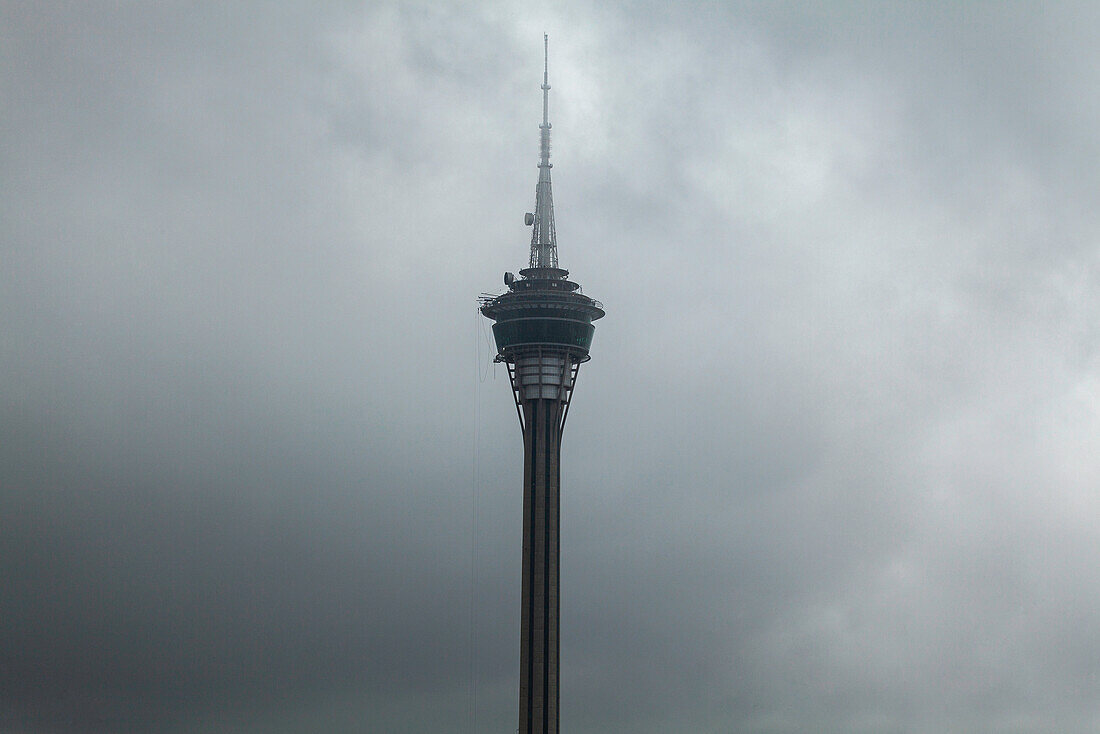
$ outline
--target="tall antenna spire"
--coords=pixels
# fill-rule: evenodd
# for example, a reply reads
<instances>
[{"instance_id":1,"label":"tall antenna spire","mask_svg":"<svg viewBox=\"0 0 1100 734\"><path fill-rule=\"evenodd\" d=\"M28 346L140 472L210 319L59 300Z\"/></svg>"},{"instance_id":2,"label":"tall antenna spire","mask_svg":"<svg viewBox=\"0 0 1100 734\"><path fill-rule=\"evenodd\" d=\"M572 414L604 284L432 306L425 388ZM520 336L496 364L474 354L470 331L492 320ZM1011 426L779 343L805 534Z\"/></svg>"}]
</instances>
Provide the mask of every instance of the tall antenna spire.
<instances>
[{"instance_id":1,"label":"tall antenna spire","mask_svg":"<svg viewBox=\"0 0 1100 734\"><path fill-rule=\"evenodd\" d=\"M544 79L542 87L544 94L543 120L542 127L547 129L549 128L548 115L548 94L550 87L548 80L548 34L544 33ZM543 138L542 156L544 160L548 157L548 135Z\"/></svg>"},{"instance_id":2,"label":"tall antenna spire","mask_svg":"<svg viewBox=\"0 0 1100 734\"><path fill-rule=\"evenodd\" d=\"M530 268L558 268L550 169L553 165L549 162L550 154L550 133L551 125L548 118L548 98L550 87L548 80L548 35L544 33L544 80L542 85L543 95L543 119L540 128L540 150L539 177L536 189L536 204L532 222L533 226L530 261Z\"/></svg>"}]
</instances>

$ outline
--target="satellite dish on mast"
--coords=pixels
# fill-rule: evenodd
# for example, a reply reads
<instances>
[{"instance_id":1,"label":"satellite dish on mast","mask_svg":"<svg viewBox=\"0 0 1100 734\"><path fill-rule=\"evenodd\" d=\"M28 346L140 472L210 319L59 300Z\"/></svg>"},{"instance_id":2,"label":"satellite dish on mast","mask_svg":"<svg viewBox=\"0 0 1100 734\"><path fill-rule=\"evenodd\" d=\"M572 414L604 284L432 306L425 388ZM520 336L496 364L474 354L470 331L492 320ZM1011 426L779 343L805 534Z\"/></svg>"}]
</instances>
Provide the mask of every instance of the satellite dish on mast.
<instances>
[{"instance_id":1,"label":"satellite dish on mast","mask_svg":"<svg viewBox=\"0 0 1100 734\"><path fill-rule=\"evenodd\" d=\"M529 212L524 214L524 221L525 225L529 226L533 224L534 218L534 214Z\"/></svg>"}]
</instances>

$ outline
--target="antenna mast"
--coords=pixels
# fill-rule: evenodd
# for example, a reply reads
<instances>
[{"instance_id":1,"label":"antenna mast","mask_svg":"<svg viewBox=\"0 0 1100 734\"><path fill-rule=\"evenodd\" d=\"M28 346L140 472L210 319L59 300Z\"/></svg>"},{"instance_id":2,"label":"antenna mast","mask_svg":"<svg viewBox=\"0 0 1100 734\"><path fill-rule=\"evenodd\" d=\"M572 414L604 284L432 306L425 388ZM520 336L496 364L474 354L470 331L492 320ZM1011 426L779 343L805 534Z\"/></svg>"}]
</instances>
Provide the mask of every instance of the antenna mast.
<instances>
[{"instance_id":1,"label":"antenna mast","mask_svg":"<svg viewBox=\"0 0 1100 734\"><path fill-rule=\"evenodd\" d=\"M548 118L548 98L550 87L548 80L548 34L544 34L544 80L542 85L543 95L543 119L540 128L540 148L539 177L536 189L536 203L533 221L530 262L529 268L557 268L558 264L551 184L550 141L550 133L551 125Z\"/></svg>"}]
</instances>

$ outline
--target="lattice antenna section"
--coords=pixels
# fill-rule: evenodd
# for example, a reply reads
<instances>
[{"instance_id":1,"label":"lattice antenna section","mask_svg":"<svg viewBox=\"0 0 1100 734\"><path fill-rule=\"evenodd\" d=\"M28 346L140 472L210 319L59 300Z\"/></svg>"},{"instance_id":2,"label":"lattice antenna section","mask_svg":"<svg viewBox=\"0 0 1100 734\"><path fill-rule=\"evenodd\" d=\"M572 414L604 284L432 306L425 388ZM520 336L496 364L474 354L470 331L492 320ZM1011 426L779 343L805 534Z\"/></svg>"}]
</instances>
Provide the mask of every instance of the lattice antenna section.
<instances>
[{"instance_id":1,"label":"lattice antenna section","mask_svg":"<svg viewBox=\"0 0 1100 734\"><path fill-rule=\"evenodd\" d=\"M542 85L543 95L543 119L540 128L540 149L539 176L536 188L536 205L531 223L533 227L531 245L530 268L558 268L558 262L551 181L550 144L550 135L551 125L548 118L548 98L550 87L548 80L548 35L544 34L544 81Z\"/></svg>"}]
</instances>

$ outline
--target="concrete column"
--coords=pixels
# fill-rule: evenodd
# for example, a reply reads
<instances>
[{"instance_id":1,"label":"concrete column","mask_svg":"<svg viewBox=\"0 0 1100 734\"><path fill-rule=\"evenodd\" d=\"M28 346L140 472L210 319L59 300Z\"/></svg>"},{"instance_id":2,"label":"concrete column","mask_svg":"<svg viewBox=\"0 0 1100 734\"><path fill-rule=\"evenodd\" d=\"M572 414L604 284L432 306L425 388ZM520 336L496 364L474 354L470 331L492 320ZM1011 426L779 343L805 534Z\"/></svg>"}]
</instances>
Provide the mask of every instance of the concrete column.
<instances>
[{"instance_id":1,"label":"concrete column","mask_svg":"<svg viewBox=\"0 0 1100 734\"><path fill-rule=\"evenodd\" d=\"M520 734L558 734L559 669L559 510L561 419L564 405L556 399L536 399L524 402L524 510L521 635L521 671L519 728Z\"/></svg>"}]
</instances>

